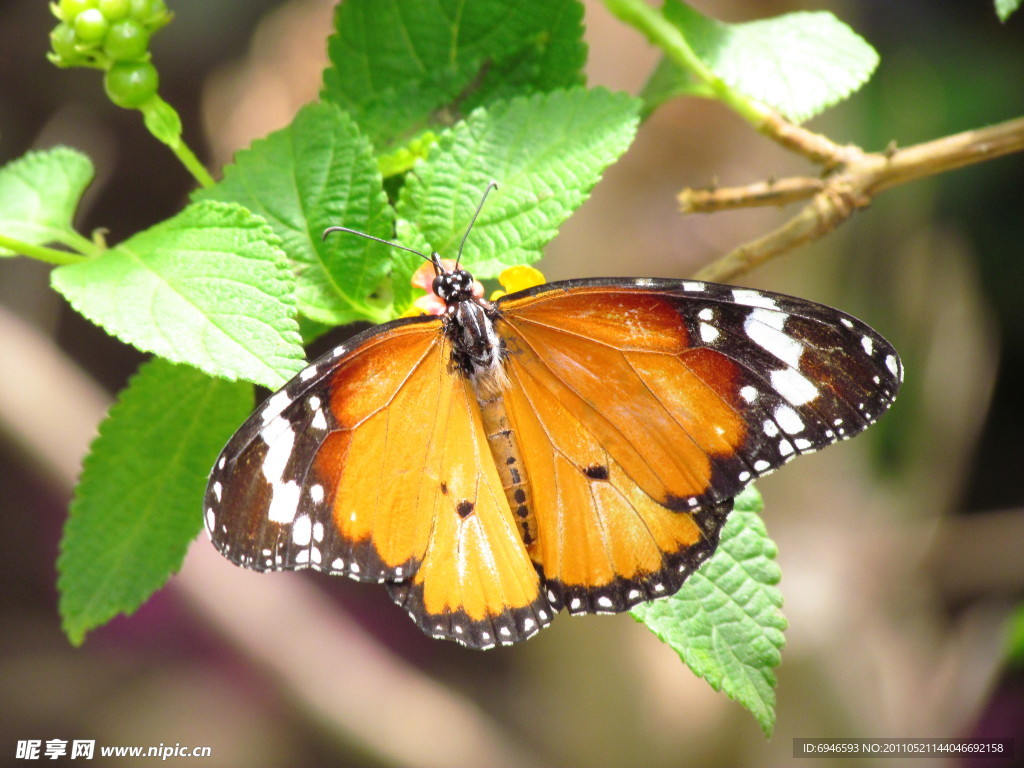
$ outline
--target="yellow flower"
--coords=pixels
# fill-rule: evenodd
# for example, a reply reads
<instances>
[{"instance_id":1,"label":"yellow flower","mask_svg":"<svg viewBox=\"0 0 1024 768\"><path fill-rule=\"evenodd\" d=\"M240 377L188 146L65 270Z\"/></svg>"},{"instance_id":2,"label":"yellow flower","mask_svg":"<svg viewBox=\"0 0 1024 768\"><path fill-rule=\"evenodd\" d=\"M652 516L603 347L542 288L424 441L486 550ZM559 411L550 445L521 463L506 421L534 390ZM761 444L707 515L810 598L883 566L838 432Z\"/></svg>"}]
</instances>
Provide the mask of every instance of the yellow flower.
<instances>
[{"instance_id":1,"label":"yellow flower","mask_svg":"<svg viewBox=\"0 0 1024 768\"><path fill-rule=\"evenodd\" d=\"M504 290L495 290L489 298L493 301L505 295L544 284L546 281L544 275L538 270L528 265L515 265L504 270L499 274L498 279Z\"/></svg>"}]
</instances>

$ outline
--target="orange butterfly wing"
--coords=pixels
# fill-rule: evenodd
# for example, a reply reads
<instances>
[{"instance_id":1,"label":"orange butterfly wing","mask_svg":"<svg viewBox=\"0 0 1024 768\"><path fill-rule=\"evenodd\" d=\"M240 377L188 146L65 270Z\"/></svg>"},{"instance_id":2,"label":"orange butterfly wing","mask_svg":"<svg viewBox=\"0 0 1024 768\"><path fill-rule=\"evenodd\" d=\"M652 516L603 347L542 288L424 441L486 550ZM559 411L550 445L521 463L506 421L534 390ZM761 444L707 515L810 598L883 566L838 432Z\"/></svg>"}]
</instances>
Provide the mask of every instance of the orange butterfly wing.
<instances>
[{"instance_id":1,"label":"orange butterfly wing","mask_svg":"<svg viewBox=\"0 0 1024 768\"><path fill-rule=\"evenodd\" d=\"M527 501L537 529L528 551L546 580L550 603L574 613L623 611L636 603L675 592L689 573L713 552L733 498L753 479L804 453L860 431L891 402L898 384L898 360L887 342L862 323L835 310L790 297L698 282L590 280L543 286L498 301L502 316L495 324L506 345L511 385L504 399L509 423L517 438L531 492Z\"/></svg>"},{"instance_id":2,"label":"orange butterfly wing","mask_svg":"<svg viewBox=\"0 0 1024 768\"><path fill-rule=\"evenodd\" d=\"M206 502L206 523L215 544L233 563L261 570L312 568L365 581L386 581L393 596L427 633L482 648L527 638L551 620L550 608L540 591L540 579L519 538L492 459L469 382L450 371L448 345L435 318L392 323L362 335L314 363L262 405L226 447L211 476Z\"/></svg>"},{"instance_id":3,"label":"orange butterfly wing","mask_svg":"<svg viewBox=\"0 0 1024 768\"><path fill-rule=\"evenodd\" d=\"M387 584L391 595L427 633L482 648L528 639L564 606L573 613L622 611L639 602L673 593L714 549L734 497L750 482L796 456L859 433L892 403L903 374L894 349L867 325L835 309L777 294L692 281L599 279L547 285L504 297L495 305L450 303L468 314L397 321L366 332L316 361L261 406L228 444L211 474L205 502L206 526L218 550L237 564L260 570L311 568Z\"/></svg>"}]
</instances>

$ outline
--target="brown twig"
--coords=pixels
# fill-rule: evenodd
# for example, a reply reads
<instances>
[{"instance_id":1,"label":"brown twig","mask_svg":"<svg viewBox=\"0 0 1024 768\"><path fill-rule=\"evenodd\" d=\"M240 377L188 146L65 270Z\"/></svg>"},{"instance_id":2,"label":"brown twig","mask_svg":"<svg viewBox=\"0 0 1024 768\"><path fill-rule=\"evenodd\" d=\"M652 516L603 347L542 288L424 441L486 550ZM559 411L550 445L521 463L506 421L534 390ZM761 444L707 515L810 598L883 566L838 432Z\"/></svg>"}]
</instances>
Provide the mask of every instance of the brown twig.
<instances>
[{"instance_id":1,"label":"brown twig","mask_svg":"<svg viewBox=\"0 0 1024 768\"><path fill-rule=\"evenodd\" d=\"M824 135L815 133L788 121L776 112L769 112L765 120L759 127L759 131L789 150L803 155L813 162L823 166L828 170L850 162L864 154L862 149L854 145L839 145Z\"/></svg>"},{"instance_id":2,"label":"brown twig","mask_svg":"<svg viewBox=\"0 0 1024 768\"><path fill-rule=\"evenodd\" d=\"M708 213L746 207L769 206L780 206L808 198L823 189L824 183L821 179L808 177L792 177L779 180L770 180L741 187L727 187L723 188L711 187L700 189L686 188L678 196L680 210L685 213Z\"/></svg>"},{"instance_id":3,"label":"brown twig","mask_svg":"<svg viewBox=\"0 0 1024 768\"><path fill-rule=\"evenodd\" d=\"M866 153L856 147L836 145L826 138L795 126L783 130L777 125L772 136L802 154L825 165L829 170L811 200L792 218L779 228L752 242L742 245L699 271L696 276L704 280L728 281L775 256L823 236L851 217L855 211L868 206L879 192L907 182L1024 150L1024 117L991 126L969 131L901 149L889 148L882 152ZM797 199L796 189L808 190L794 179L774 183L790 187L794 196L778 195L772 200L765 200L765 183L742 188L726 188L707 191L697 198L707 211L746 205L782 204ZM692 209L693 193L680 195Z\"/></svg>"}]
</instances>

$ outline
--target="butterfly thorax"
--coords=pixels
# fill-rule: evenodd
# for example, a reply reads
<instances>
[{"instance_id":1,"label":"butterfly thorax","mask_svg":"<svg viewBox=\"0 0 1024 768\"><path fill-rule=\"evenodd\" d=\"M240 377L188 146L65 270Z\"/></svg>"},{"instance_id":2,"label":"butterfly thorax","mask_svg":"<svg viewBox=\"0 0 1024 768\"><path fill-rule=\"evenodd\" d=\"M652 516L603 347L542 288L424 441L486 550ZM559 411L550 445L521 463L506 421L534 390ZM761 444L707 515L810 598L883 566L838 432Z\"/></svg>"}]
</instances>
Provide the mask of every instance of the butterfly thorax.
<instances>
[{"instance_id":1,"label":"butterfly thorax","mask_svg":"<svg viewBox=\"0 0 1024 768\"><path fill-rule=\"evenodd\" d=\"M494 322L500 314L493 303L473 295L473 276L463 268L450 271L441 271L433 282L433 292L445 301L444 332L451 345L451 361L453 368L471 381L475 390L484 392L487 397L495 396L508 384L503 364L504 345L494 326Z\"/></svg>"}]
</instances>

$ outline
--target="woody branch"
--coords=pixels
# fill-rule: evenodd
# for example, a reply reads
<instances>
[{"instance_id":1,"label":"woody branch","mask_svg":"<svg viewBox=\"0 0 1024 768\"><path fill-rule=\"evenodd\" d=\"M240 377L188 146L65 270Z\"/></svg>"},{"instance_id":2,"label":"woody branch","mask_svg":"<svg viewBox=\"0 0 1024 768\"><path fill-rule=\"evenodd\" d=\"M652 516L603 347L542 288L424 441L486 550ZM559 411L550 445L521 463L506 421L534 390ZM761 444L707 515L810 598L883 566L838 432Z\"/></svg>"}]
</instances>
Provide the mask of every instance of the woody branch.
<instances>
[{"instance_id":1,"label":"woody branch","mask_svg":"<svg viewBox=\"0 0 1024 768\"><path fill-rule=\"evenodd\" d=\"M678 196L683 213L708 212L745 207L786 204L808 199L805 206L782 226L762 237L740 246L699 271L696 276L705 280L728 281L773 257L823 236L850 218L856 211L869 205L878 193L900 184L1024 150L1024 118L1018 118L985 128L968 131L900 149L892 146L881 152L866 152L855 145L838 145L826 137L790 123L774 113L759 127L761 131L787 148L803 155L826 170L821 178L799 177L765 181L742 187L686 189Z\"/></svg>"}]
</instances>

